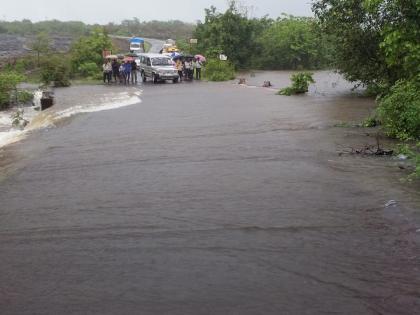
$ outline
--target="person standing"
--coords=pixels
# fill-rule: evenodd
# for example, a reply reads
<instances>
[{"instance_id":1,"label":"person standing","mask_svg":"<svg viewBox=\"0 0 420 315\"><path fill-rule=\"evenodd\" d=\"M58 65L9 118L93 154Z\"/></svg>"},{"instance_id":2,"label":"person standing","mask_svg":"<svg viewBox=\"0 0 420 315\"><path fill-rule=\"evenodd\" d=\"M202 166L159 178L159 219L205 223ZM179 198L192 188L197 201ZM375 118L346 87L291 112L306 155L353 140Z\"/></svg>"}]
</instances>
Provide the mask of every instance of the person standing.
<instances>
[{"instance_id":1,"label":"person standing","mask_svg":"<svg viewBox=\"0 0 420 315\"><path fill-rule=\"evenodd\" d=\"M183 65L181 60L179 59L177 59L175 66L178 72L180 82L181 80L182 82L183 74Z\"/></svg>"},{"instance_id":2,"label":"person standing","mask_svg":"<svg viewBox=\"0 0 420 315\"><path fill-rule=\"evenodd\" d=\"M124 64L124 70L125 78L124 82L125 84L129 84L130 83L131 67L131 61L130 63L127 59Z\"/></svg>"},{"instance_id":3,"label":"person standing","mask_svg":"<svg viewBox=\"0 0 420 315\"><path fill-rule=\"evenodd\" d=\"M192 66L192 62L190 60L186 60L184 65L185 69L186 76L188 80L191 80L192 79L191 75L192 69L193 71Z\"/></svg>"},{"instance_id":4,"label":"person standing","mask_svg":"<svg viewBox=\"0 0 420 315\"><path fill-rule=\"evenodd\" d=\"M131 63L131 83L134 84L134 83L137 84L138 77L137 76L138 67L136 62L134 59Z\"/></svg>"},{"instance_id":5,"label":"person standing","mask_svg":"<svg viewBox=\"0 0 420 315\"><path fill-rule=\"evenodd\" d=\"M196 79L197 80L201 80L201 75L202 63L200 59L197 59L194 65L195 65Z\"/></svg>"},{"instance_id":6,"label":"person standing","mask_svg":"<svg viewBox=\"0 0 420 315\"><path fill-rule=\"evenodd\" d=\"M120 65L119 70L119 81L121 85L126 80L125 77L125 65L123 61Z\"/></svg>"},{"instance_id":7,"label":"person standing","mask_svg":"<svg viewBox=\"0 0 420 315\"><path fill-rule=\"evenodd\" d=\"M103 82L109 84L111 80L112 67L110 62L106 60L103 65Z\"/></svg>"},{"instance_id":8,"label":"person standing","mask_svg":"<svg viewBox=\"0 0 420 315\"><path fill-rule=\"evenodd\" d=\"M116 82L117 84L117 79L119 79L119 71L120 65L119 63L115 58L112 63L112 71L115 84Z\"/></svg>"}]
</instances>

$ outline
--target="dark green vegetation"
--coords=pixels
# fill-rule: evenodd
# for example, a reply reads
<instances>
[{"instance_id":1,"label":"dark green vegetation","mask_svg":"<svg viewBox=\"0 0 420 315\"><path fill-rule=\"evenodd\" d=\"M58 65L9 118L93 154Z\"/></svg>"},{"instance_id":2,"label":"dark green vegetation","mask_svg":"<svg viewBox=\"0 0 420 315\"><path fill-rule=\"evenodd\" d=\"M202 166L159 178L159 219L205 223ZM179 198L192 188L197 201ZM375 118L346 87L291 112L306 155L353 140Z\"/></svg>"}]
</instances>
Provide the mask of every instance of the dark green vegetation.
<instances>
[{"instance_id":1,"label":"dark green vegetation","mask_svg":"<svg viewBox=\"0 0 420 315\"><path fill-rule=\"evenodd\" d=\"M214 6L206 10L205 22L198 24L193 36L198 39L198 44L193 47L192 53L200 52L214 58L220 53L225 53L236 68L287 69L315 69L326 67L330 64L331 46L327 38L321 34L319 26L314 18L302 18L285 15L275 20L266 17L260 18L249 18L247 11L239 8L235 1L231 1L228 9L223 13L218 12Z\"/></svg>"},{"instance_id":2,"label":"dark green vegetation","mask_svg":"<svg viewBox=\"0 0 420 315\"><path fill-rule=\"evenodd\" d=\"M210 59L206 64L206 66L204 72L204 76L207 80L212 81L220 81L233 80L235 77L235 69L233 65L228 61L221 61L217 59Z\"/></svg>"},{"instance_id":3,"label":"dark green vegetation","mask_svg":"<svg viewBox=\"0 0 420 315\"><path fill-rule=\"evenodd\" d=\"M112 50L113 46L108 34L99 28L98 28L93 31L91 35L82 37L77 41L73 45L71 49L71 61L72 73L76 75L89 76L95 76L94 68L93 64L97 66L96 76L101 72L100 68L103 62L103 58L102 54L103 50Z\"/></svg>"},{"instance_id":4,"label":"dark green vegetation","mask_svg":"<svg viewBox=\"0 0 420 315\"><path fill-rule=\"evenodd\" d=\"M4 33L20 35L37 35L40 33L45 33L63 35L77 37L90 34L95 29L99 27L103 27L107 33L116 35L127 36L139 36L162 39L173 38L185 38L190 37L195 28L195 24L186 23L179 21L159 21L141 22L136 18L129 20L123 20L120 24L110 23L106 25L88 25L78 21L63 22L55 20L48 21L44 21L33 23L29 20L16 21L12 22L0 21L0 33Z\"/></svg>"},{"instance_id":5,"label":"dark green vegetation","mask_svg":"<svg viewBox=\"0 0 420 315\"><path fill-rule=\"evenodd\" d=\"M418 144L420 137L420 2L416 0L348 0L344 1L328 0L319 0L313 2L313 10L318 18L321 29L334 41L334 65L351 81L360 82L368 87L369 92L378 95L378 109L377 116L387 134L400 140L406 141L416 165L415 173L420 177L419 150Z\"/></svg>"},{"instance_id":6,"label":"dark green vegetation","mask_svg":"<svg viewBox=\"0 0 420 315\"><path fill-rule=\"evenodd\" d=\"M303 72L301 73L293 74L291 78L292 84L290 87L287 87L282 89L277 93L280 95L285 95L289 96L295 94L302 94L308 92L308 90L310 83L315 83L315 82L312 76L314 74L307 72Z\"/></svg>"},{"instance_id":7,"label":"dark green vegetation","mask_svg":"<svg viewBox=\"0 0 420 315\"><path fill-rule=\"evenodd\" d=\"M25 79L23 75L13 72L2 72L0 75L0 109L4 109L8 107L12 104L19 100L19 96L17 88L17 85Z\"/></svg>"}]
</instances>

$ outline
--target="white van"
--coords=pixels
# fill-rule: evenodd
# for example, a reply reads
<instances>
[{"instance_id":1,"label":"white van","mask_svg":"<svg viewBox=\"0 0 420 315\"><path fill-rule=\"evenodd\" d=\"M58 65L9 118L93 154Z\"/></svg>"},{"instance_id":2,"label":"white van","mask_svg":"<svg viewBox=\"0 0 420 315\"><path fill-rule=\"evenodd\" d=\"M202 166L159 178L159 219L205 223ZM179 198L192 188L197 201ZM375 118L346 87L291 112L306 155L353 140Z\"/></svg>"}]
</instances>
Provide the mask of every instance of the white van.
<instances>
[{"instance_id":1,"label":"white van","mask_svg":"<svg viewBox=\"0 0 420 315\"><path fill-rule=\"evenodd\" d=\"M162 81L170 80L174 83L178 83L179 79L178 71L177 71L171 58L167 56L160 54L139 54L140 64L140 72L143 82L146 82L148 77L155 83Z\"/></svg>"}]
</instances>

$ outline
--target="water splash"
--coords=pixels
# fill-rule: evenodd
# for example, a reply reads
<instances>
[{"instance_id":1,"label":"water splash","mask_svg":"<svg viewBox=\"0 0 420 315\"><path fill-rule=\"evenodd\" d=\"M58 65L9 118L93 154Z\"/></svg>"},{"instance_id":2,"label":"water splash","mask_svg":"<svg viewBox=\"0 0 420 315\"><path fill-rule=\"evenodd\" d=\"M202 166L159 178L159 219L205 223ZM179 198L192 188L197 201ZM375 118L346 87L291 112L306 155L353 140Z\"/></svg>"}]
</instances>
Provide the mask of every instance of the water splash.
<instances>
[{"instance_id":1,"label":"water splash","mask_svg":"<svg viewBox=\"0 0 420 315\"><path fill-rule=\"evenodd\" d=\"M75 115L85 113L90 113L108 110L112 110L140 103L141 90L133 92L129 91L123 91L125 92L113 93L108 93L103 96L92 101L79 100L79 104L65 108L60 107L59 104L43 112L38 112L33 109L37 106L24 108L24 118L30 122L26 128L22 130L18 129L12 127L12 122L11 115L14 111L7 111L0 114L0 148L22 140L31 132L37 130L50 127L54 127L57 122Z\"/></svg>"}]
</instances>

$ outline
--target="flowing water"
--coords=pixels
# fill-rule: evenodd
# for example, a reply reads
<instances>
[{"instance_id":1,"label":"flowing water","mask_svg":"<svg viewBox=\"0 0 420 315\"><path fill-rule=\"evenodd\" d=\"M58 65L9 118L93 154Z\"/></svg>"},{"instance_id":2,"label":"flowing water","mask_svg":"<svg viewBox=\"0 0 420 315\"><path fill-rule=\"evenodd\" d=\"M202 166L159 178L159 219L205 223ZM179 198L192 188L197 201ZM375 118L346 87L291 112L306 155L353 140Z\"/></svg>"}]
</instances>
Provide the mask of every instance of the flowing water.
<instances>
[{"instance_id":1,"label":"flowing water","mask_svg":"<svg viewBox=\"0 0 420 315\"><path fill-rule=\"evenodd\" d=\"M327 72L316 72L317 83L307 95L293 97L277 96L274 89L258 88L264 80L271 80L276 89L288 84L289 72L259 72L247 75L248 86L225 83L146 84L136 87L94 86L56 90L57 105L32 121L39 126L26 134L24 139L3 148L0 184L0 314L416 314L420 308L420 197L418 185L401 183L400 178L406 175L394 158L377 158L340 154L347 149L376 143L375 129L333 127L339 122L360 122L374 109L374 102L348 90L352 87L338 75Z\"/></svg>"}]
</instances>

